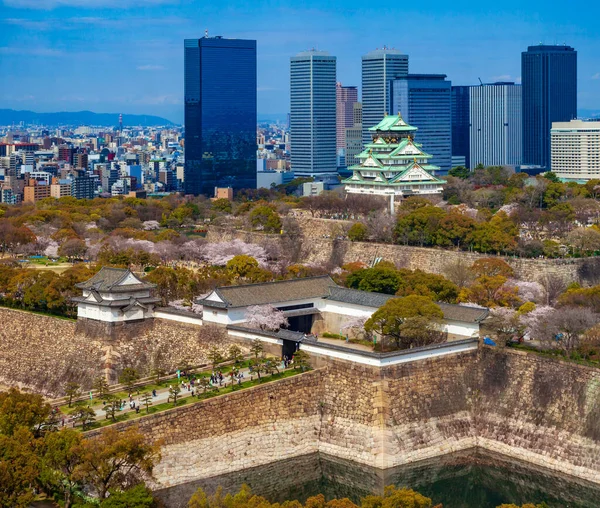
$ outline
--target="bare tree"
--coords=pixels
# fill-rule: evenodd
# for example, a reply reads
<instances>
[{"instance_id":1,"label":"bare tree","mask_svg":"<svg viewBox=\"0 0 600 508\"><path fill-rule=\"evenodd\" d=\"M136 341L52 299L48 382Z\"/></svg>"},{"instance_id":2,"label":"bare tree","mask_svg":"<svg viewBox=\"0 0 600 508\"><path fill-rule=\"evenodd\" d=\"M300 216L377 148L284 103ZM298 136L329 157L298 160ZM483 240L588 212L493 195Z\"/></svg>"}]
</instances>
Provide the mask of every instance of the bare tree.
<instances>
[{"instance_id":1,"label":"bare tree","mask_svg":"<svg viewBox=\"0 0 600 508\"><path fill-rule=\"evenodd\" d=\"M589 309L577 307L562 307L551 312L545 320L539 320L533 330L534 336L540 340L545 347L554 349L558 348L563 349L569 353L577 349L581 344L581 340L584 333L597 324L600 320L600 316Z\"/></svg>"},{"instance_id":2,"label":"bare tree","mask_svg":"<svg viewBox=\"0 0 600 508\"><path fill-rule=\"evenodd\" d=\"M446 264L443 268L443 274L451 281L459 287L468 287L475 279L475 275L471 267L471 263L461 257Z\"/></svg>"},{"instance_id":3,"label":"bare tree","mask_svg":"<svg viewBox=\"0 0 600 508\"><path fill-rule=\"evenodd\" d=\"M538 280L544 290L545 296L545 301L546 305L554 305L561 293L565 291L567 285L566 284L563 278L556 274L547 273L547 274Z\"/></svg>"}]
</instances>

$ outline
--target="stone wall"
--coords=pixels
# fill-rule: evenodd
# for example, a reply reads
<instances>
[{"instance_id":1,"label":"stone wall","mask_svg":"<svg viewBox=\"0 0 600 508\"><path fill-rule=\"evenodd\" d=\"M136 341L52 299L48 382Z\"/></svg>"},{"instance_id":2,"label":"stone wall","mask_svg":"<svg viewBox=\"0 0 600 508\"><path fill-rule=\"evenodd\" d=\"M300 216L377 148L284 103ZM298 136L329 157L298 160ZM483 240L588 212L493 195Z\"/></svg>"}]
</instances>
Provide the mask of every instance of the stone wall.
<instances>
[{"instance_id":1,"label":"stone wall","mask_svg":"<svg viewBox=\"0 0 600 508\"><path fill-rule=\"evenodd\" d=\"M228 472L249 468L293 457L316 452L318 448L320 423L319 404L323 370L315 370L297 376L212 398L202 402L154 415L133 422L118 424L122 428L136 425L152 440L163 440L162 460L154 471L154 488L162 488ZM87 434L92 437L98 432L94 431Z\"/></svg>"},{"instance_id":2,"label":"stone wall","mask_svg":"<svg viewBox=\"0 0 600 508\"><path fill-rule=\"evenodd\" d=\"M180 408L139 420L140 429L152 439L164 439L163 459L156 470L156 489L172 486L318 451L328 455L382 469L434 458L449 453L479 447L556 471L600 483L600 370L535 355L485 348L480 350L377 369L341 361L332 361L315 371Z\"/></svg>"},{"instance_id":3,"label":"stone wall","mask_svg":"<svg viewBox=\"0 0 600 508\"><path fill-rule=\"evenodd\" d=\"M434 248L426 248L370 242L352 242L345 240L337 240L336 236L351 224L347 221L340 221L325 219L309 219L303 218L298 220L301 228L303 238L296 240L302 243L300 259L304 263L325 264L334 260L346 263L358 261L369 264L377 257L394 262L397 266L412 269L419 269L429 272L443 274L445 266L459 259L472 263L478 259L491 256L478 253ZM500 257L513 267L517 278L529 281L539 281L550 275L557 275L567 282L578 281L584 283L597 283L594 268L582 270L583 265L591 262L580 259L523 259L507 257ZM259 244L267 247L269 251L284 256L288 248L282 246L283 239L277 235L268 235L256 232L239 231L223 228L211 227L208 232L207 239L214 242L234 239L238 238L246 242Z\"/></svg>"},{"instance_id":4,"label":"stone wall","mask_svg":"<svg viewBox=\"0 0 600 508\"><path fill-rule=\"evenodd\" d=\"M196 364L208 363L208 350L213 345L225 350L232 342L223 330L205 326L201 327L157 319L121 327L113 338L108 338L93 327L86 326L78 322L4 308L0 308L0 385L17 387L38 392L51 397L63 396L66 384L70 381L78 382L86 390L90 388L93 380L99 376L106 375L113 384L124 367L133 367L143 374L148 374L155 358L159 357L160 364L167 370L175 370L184 360Z\"/></svg>"}]
</instances>

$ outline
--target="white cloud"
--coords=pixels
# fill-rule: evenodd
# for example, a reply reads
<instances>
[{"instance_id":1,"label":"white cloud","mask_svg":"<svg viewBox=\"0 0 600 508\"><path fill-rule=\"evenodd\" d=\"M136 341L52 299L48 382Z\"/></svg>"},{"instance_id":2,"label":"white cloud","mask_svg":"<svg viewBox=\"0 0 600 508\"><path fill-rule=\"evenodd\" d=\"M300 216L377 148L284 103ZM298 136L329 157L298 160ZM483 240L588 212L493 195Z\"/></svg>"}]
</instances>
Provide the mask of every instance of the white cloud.
<instances>
[{"instance_id":1,"label":"white cloud","mask_svg":"<svg viewBox=\"0 0 600 508\"><path fill-rule=\"evenodd\" d=\"M599 80L600 78L600 72L599 72L595 74L590 78L593 80Z\"/></svg>"},{"instance_id":2,"label":"white cloud","mask_svg":"<svg viewBox=\"0 0 600 508\"><path fill-rule=\"evenodd\" d=\"M161 65L156 65L149 64L145 65L141 65L137 67L137 70L144 71L161 71L165 69L165 67Z\"/></svg>"},{"instance_id":3,"label":"white cloud","mask_svg":"<svg viewBox=\"0 0 600 508\"><path fill-rule=\"evenodd\" d=\"M101 3L96 0L2 0L3 4L8 7L26 9L49 10L61 7L88 8L98 9L99 8L117 8L126 9L140 6L140 0L103 0ZM143 0L143 4L150 5L171 4L180 2L177 0Z\"/></svg>"},{"instance_id":4,"label":"white cloud","mask_svg":"<svg viewBox=\"0 0 600 508\"><path fill-rule=\"evenodd\" d=\"M61 57L65 55L64 51L56 50L51 48L41 47L26 47L8 46L0 47L0 54L17 55L44 56L42 57Z\"/></svg>"},{"instance_id":5,"label":"white cloud","mask_svg":"<svg viewBox=\"0 0 600 508\"><path fill-rule=\"evenodd\" d=\"M514 81L511 77L510 75L498 75L500 76L495 76L491 77L491 81L494 82L503 82Z\"/></svg>"},{"instance_id":6,"label":"white cloud","mask_svg":"<svg viewBox=\"0 0 600 508\"><path fill-rule=\"evenodd\" d=\"M8 18L1 21L7 24L18 26L25 29L30 30L47 30L52 26L46 21L36 21L28 19L16 18Z\"/></svg>"}]
</instances>

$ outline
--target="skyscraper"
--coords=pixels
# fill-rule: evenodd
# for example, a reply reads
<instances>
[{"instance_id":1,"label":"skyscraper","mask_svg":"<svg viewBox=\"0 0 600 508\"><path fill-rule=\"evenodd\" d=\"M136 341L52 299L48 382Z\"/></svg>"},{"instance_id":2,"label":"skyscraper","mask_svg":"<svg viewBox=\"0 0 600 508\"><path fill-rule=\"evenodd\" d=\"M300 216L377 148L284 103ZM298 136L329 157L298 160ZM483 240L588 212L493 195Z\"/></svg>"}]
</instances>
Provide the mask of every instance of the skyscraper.
<instances>
[{"instance_id":1,"label":"skyscraper","mask_svg":"<svg viewBox=\"0 0 600 508\"><path fill-rule=\"evenodd\" d=\"M345 143L346 129L354 126L353 112L353 105L358 102L358 95L357 88L353 86L343 86L339 81L336 85L336 148L338 155L344 159L345 155Z\"/></svg>"},{"instance_id":2,"label":"skyscraper","mask_svg":"<svg viewBox=\"0 0 600 508\"><path fill-rule=\"evenodd\" d=\"M470 87L470 161L472 170L478 163L487 166L516 166L521 164L522 158L522 129L521 96L522 87L511 82L501 82Z\"/></svg>"},{"instance_id":3,"label":"skyscraper","mask_svg":"<svg viewBox=\"0 0 600 508\"><path fill-rule=\"evenodd\" d=\"M290 130L291 146L291 166L297 176L307 176L326 179L337 177L336 154L336 58L323 51L309 50L290 58L291 86Z\"/></svg>"},{"instance_id":4,"label":"skyscraper","mask_svg":"<svg viewBox=\"0 0 600 508\"><path fill-rule=\"evenodd\" d=\"M464 158L464 164L468 169L470 165L470 86L452 86L451 91L452 140L452 156L458 158Z\"/></svg>"},{"instance_id":5,"label":"skyscraper","mask_svg":"<svg viewBox=\"0 0 600 508\"><path fill-rule=\"evenodd\" d=\"M185 83L184 87L185 121L185 193L213 195L215 187L256 188L256 138L257 112L256 41L207 36L200 39L185 39L184 47Z\"/></svg>"},{"instance_id":6,"label":"skyscraper","mask_svg":"<svg viewBox=\"0 0 600 508\"><path fill-rule=\"evenodd\" d=\"M387 112L391 110L389 82L394 78L405 77L408 73L408 56L397 50L385 47L366 54L362 58L362 84L363 144L370 143L371 135L368 129L378 124Z\"/></svg>"},{"instance_id":7,"label":"skyscraper","mask_svg":"<svg viewBox=\"0 0 600 508\"><path fill-rule=\"evenodd\" d=\"M446 174L451 169L452 147L451 90L451 82L445 79L447 75L441 74L410 74L405 77L392 80L390 86L391 105L390 114L396 114L400 113L406 122L413 125L418 125L418 129L415 133L415 141L421 144L424 152L432 154L431 164L439 166L441 174Z\"/></svg>"},{"instance_id":8,"label":"skyscraper","mask_svg":"<svg viewBox=\"0 0 600 508\"><path fill-rule=\"evenodd\" d=\"M549 169L551 146L550 140L552 122L567 122L577 117L577 52L570 46L560 46L541 45L528 47L527 51L522 53L522 85L523 89L522 100L523 128L523 164L541 166Z\"/></svg>"}]
</instances>

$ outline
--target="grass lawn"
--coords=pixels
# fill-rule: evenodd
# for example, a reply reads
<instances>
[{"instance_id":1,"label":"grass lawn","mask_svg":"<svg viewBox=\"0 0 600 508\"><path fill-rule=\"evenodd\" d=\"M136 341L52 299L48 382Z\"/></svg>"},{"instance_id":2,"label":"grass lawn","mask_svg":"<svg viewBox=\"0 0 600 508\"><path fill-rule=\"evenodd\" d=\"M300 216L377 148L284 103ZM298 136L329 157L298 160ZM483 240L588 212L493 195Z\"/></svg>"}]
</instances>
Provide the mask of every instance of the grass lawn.
<instances>
[{"instance_id":1,"label":"grass lawn","mask_svg":"<svg viewBox=\"0 0 600 508\"><path fill-rule=\"evenodd\" d=\"M582 365L599 368L600 366L600 361L589 359L582 357L580 353L576 351L572 352L570 356L569 356L562 350L557 349L545 350L538 349L526 344L513 344L506 347L536 354L547 357L550 357L565 361L572 362Z\"/></svg>"}]
</instances>

